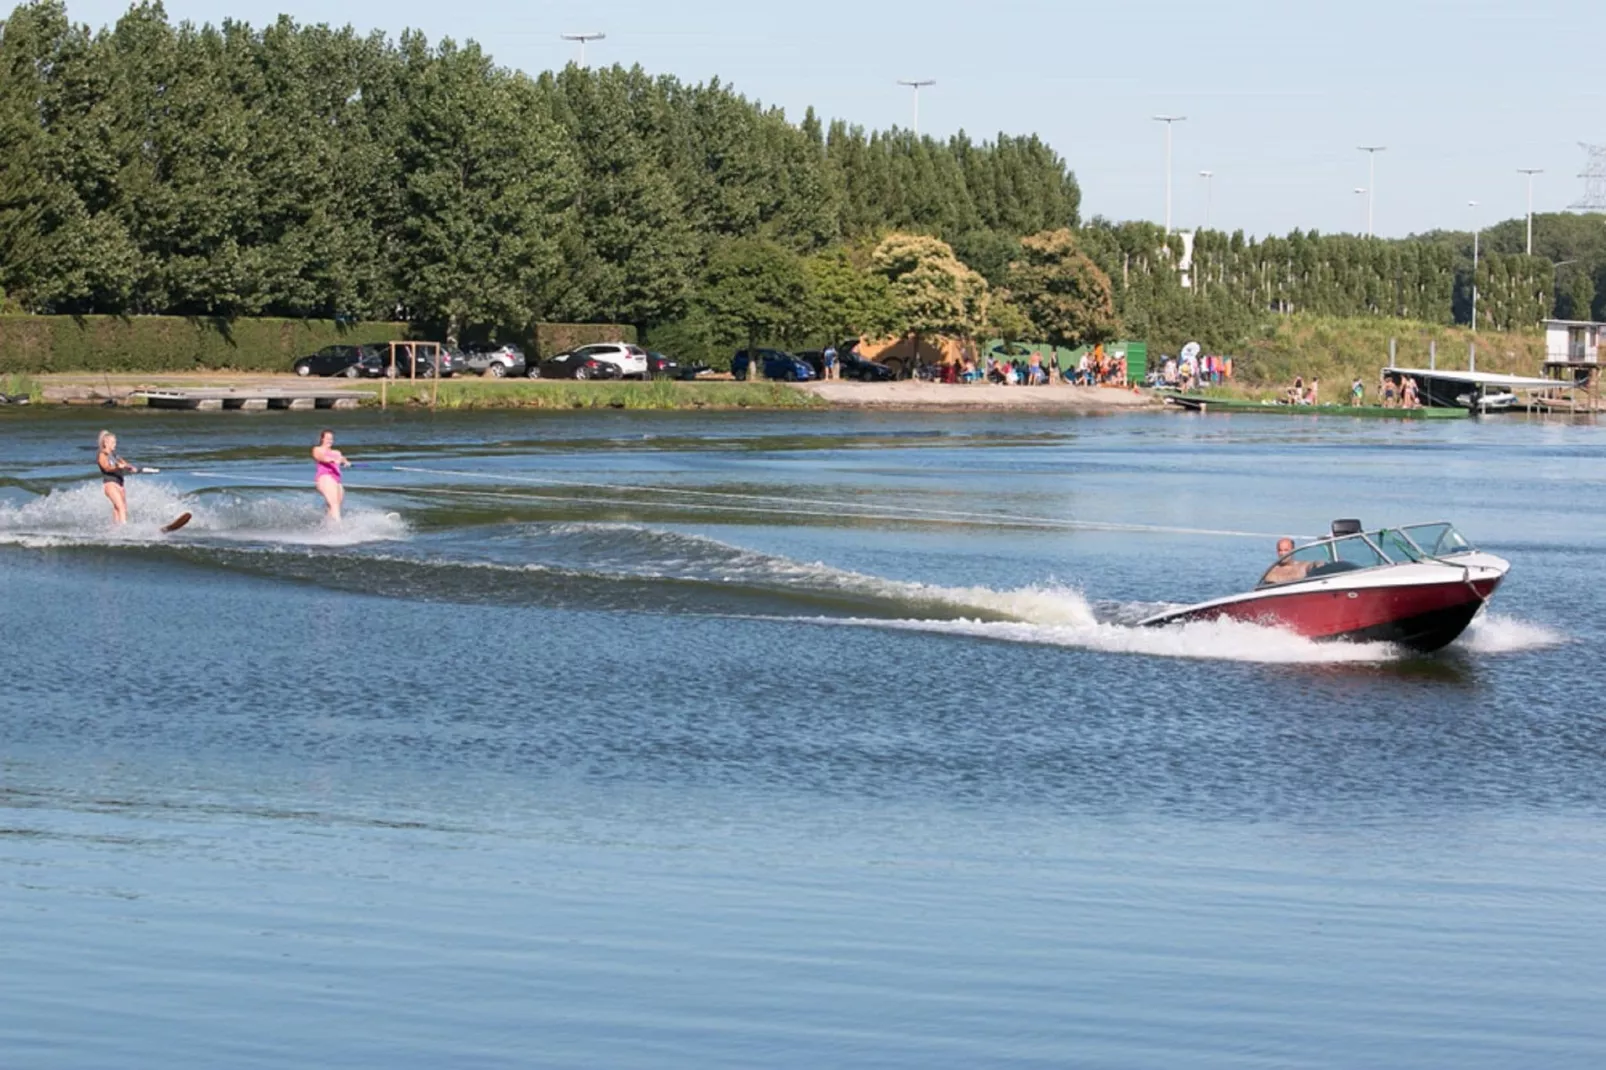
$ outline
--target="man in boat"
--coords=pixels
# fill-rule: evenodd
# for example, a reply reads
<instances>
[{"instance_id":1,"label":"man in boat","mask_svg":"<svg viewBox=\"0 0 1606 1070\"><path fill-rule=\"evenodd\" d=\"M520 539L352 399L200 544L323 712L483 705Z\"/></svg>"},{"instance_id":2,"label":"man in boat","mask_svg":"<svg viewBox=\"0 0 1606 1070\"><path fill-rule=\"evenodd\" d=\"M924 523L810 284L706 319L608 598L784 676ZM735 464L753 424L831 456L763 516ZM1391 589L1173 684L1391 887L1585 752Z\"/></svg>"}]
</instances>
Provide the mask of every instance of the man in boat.
<instances>
[{"instance_id":1,"label":"man in boat","mask_svg":"<svg viewBox=\"0 0 1606 1070\"><path fill-rule=\"evenodd\" d=\"M1311 562L1288 560L1288 556L1294 552L1295 546L1293 539L1284 536L1276 544L1278 562L1266 574L1262 582L1269 584L1280 584L1304 579L1313 565Z\"/></svg>"}]
</instances>

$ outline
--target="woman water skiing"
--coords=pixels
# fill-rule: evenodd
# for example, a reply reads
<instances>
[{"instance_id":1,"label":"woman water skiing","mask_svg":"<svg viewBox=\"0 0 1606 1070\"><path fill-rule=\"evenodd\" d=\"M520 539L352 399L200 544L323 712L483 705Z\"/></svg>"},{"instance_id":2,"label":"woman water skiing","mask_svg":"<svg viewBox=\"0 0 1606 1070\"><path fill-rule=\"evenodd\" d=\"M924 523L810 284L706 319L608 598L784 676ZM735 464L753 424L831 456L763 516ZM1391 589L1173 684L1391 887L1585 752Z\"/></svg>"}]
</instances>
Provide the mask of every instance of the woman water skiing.
<instances>
[{"instance_id":1,"label":"woman water skiing","mask_svg":"<svg viewBox=\"0 0 1606 1070\"><path fill-rule=\"evenodd\" d=\"M124 482L125 475L137 473L141 470L116 455L117 439L111 432L103 430L99 433L97 464L103 483L103 491L112 504L115 525L125 524L127 518L127 509Z\"/></svg>"},{"instance_id":2,"label":"woman water skiing","mask_svg":"<svg viewBox=\"0 0 1606 1070\"><path fill-rule=\"evenodd\" d=\"M320 432L318 444L310 451L316 463L315 486L327 503L328 517L332 522L340 522L343 499L342 468L351 464L341 452L333 448L334 434L332 430L326 429Z\"/></svg>"}]
</instances>

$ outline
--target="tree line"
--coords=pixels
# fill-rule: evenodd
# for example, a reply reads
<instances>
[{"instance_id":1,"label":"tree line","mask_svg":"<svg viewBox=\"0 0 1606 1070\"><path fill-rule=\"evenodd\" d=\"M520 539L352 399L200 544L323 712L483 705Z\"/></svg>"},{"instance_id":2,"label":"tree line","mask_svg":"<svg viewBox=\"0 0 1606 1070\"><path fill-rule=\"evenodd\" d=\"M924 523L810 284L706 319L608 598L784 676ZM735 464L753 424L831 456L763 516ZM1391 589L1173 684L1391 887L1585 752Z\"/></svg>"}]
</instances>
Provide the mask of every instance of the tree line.
<instances>
[{"instance_id":1,"label":"tree line","mask_svg":"<svg viewBox=\"0 0 1606 1070\"><path fill-rule=\"evenodd\" d=\"M1190 338L1228 348L1278 314L1303 313L1468 322L1472 285L1471 234L1433 233L1396 241L1301 232L1262 238L1199 231L1185 272L1183 237L1143 222L1080 221L1080 191L1067 163L1033 135L938 139L823 122L810 110L798 123L715 80L698 86L624 67L525 74L498 67L477 45L296 24L172 24L159 3L137 3L109 29L73 25L59 0L20 5L0 27L0 307L36 313L404 319L437 336L519 335L537 320L632 323L656 344L697 358L752 339L803 345L860 333L963 333L1079 343L1122 333L1171 348ZM1479 325L1520 327L1552 313L1579 318L1606 315L1606 230L1598 217L1539 216L1531 258L1520 219L1484 231L1477 270Z\"/></svg>"},{"instance_id":2,"label":"tree line","mask_svg":"<svg viewBox=\"0 0 1606 1070\"><path fill-rule=\"evenodd\" d=\"M526 75L496 66L478 46L404 33L397 39L281 19L269 26L172 24L158 3L138 3L111 27L94 31L71 22L60 0L18 6L0 29L0 285L12 307L39 312L231 316L270 315L408 319L456 333L549 319L624 322L648 328L685 317L711 259L733 239L764 240L800 257L900 228L931 232L983 257L1017 235L1077 222L1079 191L1063 160L1034 136L938 142L902 131L872 132L807 114L799 124L716 81L696 86L622 67Z\"/></svg>"}]
</instances>

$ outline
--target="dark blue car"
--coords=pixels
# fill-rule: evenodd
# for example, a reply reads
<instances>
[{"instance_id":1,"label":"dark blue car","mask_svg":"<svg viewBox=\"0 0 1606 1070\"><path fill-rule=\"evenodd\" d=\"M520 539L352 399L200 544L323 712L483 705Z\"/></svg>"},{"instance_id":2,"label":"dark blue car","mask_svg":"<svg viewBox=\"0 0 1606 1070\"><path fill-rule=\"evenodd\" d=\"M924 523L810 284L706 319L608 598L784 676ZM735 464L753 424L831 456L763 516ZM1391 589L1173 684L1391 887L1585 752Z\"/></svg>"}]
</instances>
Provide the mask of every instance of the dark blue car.
<instances>
[{"instance_id":1,"label":"dark blue car","mask_svg":"<svg viewBox=\"0 0 1606 1070\"><path fill-rule=\"evenodd\" d=\"M773 349L761 348L757 351L761 359L763 374L766 379L786 381L807 381L815 377L812 367L807 363L784 351ZM735 379L744 380L748 378L750 360L746 349L736 353L731 362L731 370Z\"/></svg>"}]
</instances>

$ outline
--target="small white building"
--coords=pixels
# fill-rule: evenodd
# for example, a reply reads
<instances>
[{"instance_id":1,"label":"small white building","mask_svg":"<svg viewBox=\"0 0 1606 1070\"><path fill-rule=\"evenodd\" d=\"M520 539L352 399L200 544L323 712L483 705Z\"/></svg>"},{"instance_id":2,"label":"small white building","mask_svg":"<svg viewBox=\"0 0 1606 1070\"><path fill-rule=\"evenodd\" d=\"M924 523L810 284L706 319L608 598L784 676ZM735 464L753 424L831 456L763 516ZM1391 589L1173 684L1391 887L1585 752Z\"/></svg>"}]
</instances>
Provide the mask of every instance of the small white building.
<instances>
[{"instance_id":1,"label":"small white building","mask_svg":"<svg viewBox=\"0 0 1606 1070\"><path fill-rule=\"evenodd\" d=\"M1545 364L1589 364L1606 363L1606 323L1563 320L1545 320L1546 344Z\"/></svg>"}]
</instances>

